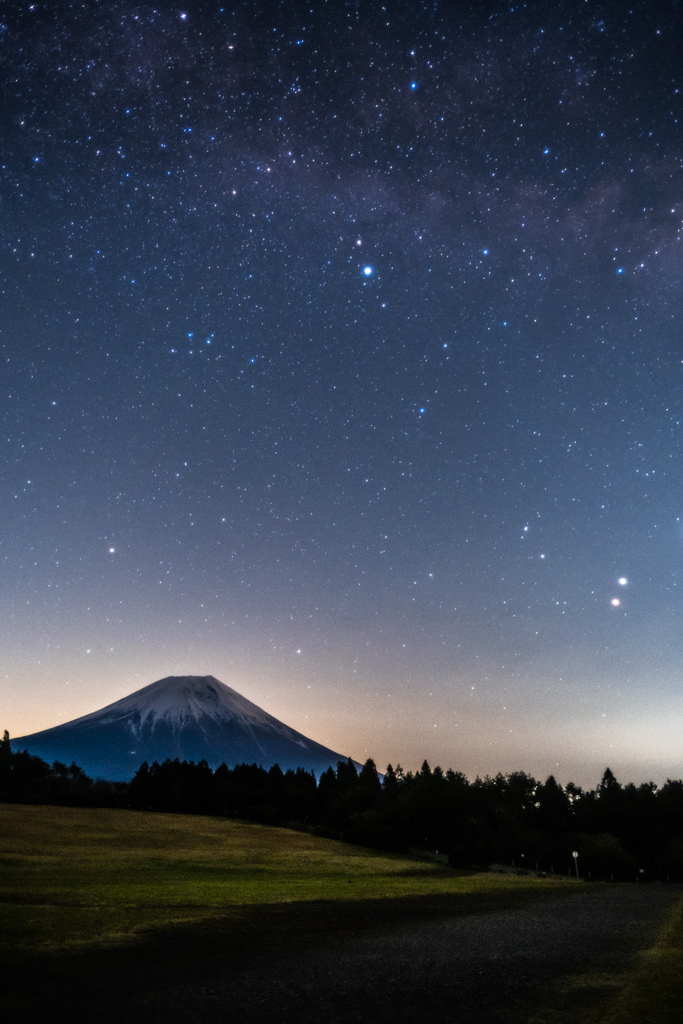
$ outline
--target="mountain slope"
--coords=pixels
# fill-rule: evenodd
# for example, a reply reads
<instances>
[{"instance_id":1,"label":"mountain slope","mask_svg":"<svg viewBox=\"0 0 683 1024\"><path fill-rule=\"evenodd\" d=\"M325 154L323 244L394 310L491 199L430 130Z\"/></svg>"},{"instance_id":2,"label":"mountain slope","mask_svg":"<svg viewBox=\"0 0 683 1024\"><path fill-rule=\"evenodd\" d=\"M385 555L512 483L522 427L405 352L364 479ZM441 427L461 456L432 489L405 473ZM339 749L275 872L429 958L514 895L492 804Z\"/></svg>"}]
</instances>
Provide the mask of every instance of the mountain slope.
<instances>
[{"instance_id":1,"label":"mountain slope","mask_svg":"<svg viewBox=\"0 0 683 1024\"><path fill-rule=\"evenodd\" d=\"M161 761L171 758L198 761L204 758L213 769L223 762L230 767L240 763L255 763L267 768L276 763L283 769L302 767L318 774L346 757L308 738L287 726L229 687L211 676L181 676L161 679L100 710L52 728L10 741L14 750L26 750L48 761L76 762L91 776L120 781L129 780L143 761Z\"/></svg>"}]
</instances>

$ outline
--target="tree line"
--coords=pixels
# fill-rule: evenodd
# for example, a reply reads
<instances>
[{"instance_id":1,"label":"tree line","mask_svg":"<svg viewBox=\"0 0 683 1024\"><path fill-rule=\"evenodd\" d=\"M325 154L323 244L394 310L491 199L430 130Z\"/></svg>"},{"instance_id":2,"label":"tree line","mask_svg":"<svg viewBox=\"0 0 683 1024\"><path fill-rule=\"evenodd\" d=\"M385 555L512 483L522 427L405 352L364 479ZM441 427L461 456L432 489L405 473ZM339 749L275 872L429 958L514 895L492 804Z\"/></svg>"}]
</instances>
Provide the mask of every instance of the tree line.
<instances>
[{"instance_id":1,"label":"tree line","mask_svg":"<svg viewBox=\"0 0 683 1024\"><path fill-rule=\"evenodd\" d=\"M358 770L352 761L342 761L316 779L312 772L246 765L210 767L206 761L142 764L130 783L91 781L78 765L49 764L26 752L12 752L7 732L0 747L0 797L1 801L109 806L179 813L211 814L306 829L314 834L397 852L419 850L438 855L455 867L489 866L534 872L576 874L586 878L622 881L683 880L683 780L668 780L661 788L653 783L621 785L607 767L597 788L588 791L571 783L563 788L551 775L542 783L522 771L471 780L462 773L423 764L418 772L407 772L389 765L382 777L371 758Z\"/></svg>"}]
</instances>

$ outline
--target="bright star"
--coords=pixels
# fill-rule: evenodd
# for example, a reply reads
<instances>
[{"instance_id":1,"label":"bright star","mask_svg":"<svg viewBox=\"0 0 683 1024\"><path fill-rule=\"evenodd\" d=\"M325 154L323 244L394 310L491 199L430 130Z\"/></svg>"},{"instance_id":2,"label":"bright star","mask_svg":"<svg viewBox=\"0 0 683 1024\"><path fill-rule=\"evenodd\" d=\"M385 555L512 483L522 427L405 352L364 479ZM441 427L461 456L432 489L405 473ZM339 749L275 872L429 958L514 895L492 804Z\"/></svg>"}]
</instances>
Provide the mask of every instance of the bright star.
<instances>
[{"instance_id":1,"label":"bright star","mask_svg":"<svg viewBox=\"0 0 683 1024\"><path fill-rule=\"evenodd\" d=\"M621 577L618 579L618 583L622 586L624 586L628 584L628 579L625 577Z\"/></svg>"},{"instance_id":2,"label":"bright star","mask_svg":"<svg viewBox=\"0 0 683 1024\"><path fill-rule=\"evenodd\" d=\"M610 604L614 607L619 607L621 604L620 600L617 598L612 598Z\"/></svg>"},{"instance_id":3,"label":"bright star","mask_svg":"<svg viewBox=\"0 0 683 1024\"><path fill-rule=\"evenodd\" d=\"M373 273L373 268L371 265L367 265L363 267L363 274L366 276L371 276Z\"/></svg>"}]
</instances>

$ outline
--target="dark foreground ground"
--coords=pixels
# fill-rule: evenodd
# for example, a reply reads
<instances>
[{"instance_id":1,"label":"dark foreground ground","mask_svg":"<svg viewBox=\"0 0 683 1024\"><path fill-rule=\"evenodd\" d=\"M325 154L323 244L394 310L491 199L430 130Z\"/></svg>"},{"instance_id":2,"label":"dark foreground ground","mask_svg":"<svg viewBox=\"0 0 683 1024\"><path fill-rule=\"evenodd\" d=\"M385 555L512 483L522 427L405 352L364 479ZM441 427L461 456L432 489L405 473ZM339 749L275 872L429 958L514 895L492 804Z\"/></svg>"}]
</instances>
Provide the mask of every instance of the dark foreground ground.
<instances>
[{"instance_id":1,"label":"dark foreground ground","mask_svg":"<svg viewBox=\"0 0 683 1024\"><path fill-rule=\"evenodd\" d=\"M491 911L484 906L471 906L466 914L450 899L366 902L362 906L314 904L260 908L260 920L218 920L169 940L158 936L141 944L133 955L129 949L108 950L17 969L7 1011L25 1011L33 1019L161 1024L273 1024L277 1021L304 1024L513 1024L574 1024L618 989L634 954L652 943L666 915L683 894L681 887L660 885L604 886L551 897L527 906Z\"/></svg>"}]
</instances>

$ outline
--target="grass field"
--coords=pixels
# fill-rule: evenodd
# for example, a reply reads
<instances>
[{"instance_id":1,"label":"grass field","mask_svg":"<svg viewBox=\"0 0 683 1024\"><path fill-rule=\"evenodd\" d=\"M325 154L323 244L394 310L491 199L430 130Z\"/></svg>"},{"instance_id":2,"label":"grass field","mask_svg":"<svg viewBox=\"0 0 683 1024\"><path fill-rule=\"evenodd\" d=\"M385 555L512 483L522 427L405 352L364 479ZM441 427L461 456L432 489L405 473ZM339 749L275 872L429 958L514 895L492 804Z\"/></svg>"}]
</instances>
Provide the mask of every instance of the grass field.
<instances>
[{"instance_id":1,"label":"grass field","mask_svg":"<svg viewBox=\"0 0 683 1024\"><path fill-rule=\"evenodd\" d=\"M679 1024L683 1016L683 902L681 902L667 923L655 945L641 954L636 961L632 975L618 998L614 1000L608 1011L597 1015L588 1024L604 1024Z\"/></svg>"},{"instance_id":2,"label":"grass field","mask_svg":"<svg viewBox=\"0 0 683 1024\"><path fill-rule=\"evenodd\" d=\"M125 811L0 804L0 947L11 970L3 996L6 1013L21 1012L49 1022L52 1009L68 999L73 1023L91 1019L91 1007L117 1006L124 991L128 1010L152 992L164 992L170 979L202 977L211 961L224 965L255 954L308 948L319 939L406 927L409 922L512 908L552 896L581 892L583 884L530 877L453 871L428 861L381 853L292 831L225 819ZM595 994L581 1007L562 1006L560 1017L539 1016L537 1020L585 1024L677 1024L683 995L683 909L681 905L653 948L642 954L626 984L620 978L612 999Z\"/></svg>"},{"instance_id":3,"label":"grass field","mask_svg":"<svg viewBox=\"0 0 683 1024\"><path fill-rule=\"evenodd\" d=\"M191 924L230 914L243 922L250 911L260 907L320 901L371 901L459 895L465 904L473 898L501 906L512 900L534 899L547 890L557 891L558 882L530 878L454 872L431 863L367 850L297 832L224 819L127 811L0 804L0 944L21 958L34 953L132 942L146 932Z\"/></svg>"}]
</instances>

